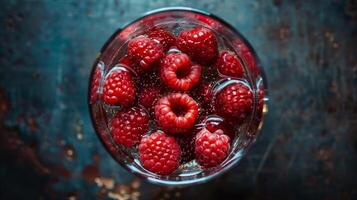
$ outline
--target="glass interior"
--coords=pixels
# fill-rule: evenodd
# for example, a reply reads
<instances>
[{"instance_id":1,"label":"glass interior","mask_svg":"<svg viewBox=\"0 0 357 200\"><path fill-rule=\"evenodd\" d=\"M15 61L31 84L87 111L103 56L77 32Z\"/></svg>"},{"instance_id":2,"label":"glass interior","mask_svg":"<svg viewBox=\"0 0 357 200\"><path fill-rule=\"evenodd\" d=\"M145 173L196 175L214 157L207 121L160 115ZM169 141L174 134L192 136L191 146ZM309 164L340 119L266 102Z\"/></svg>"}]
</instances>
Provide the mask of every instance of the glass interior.
<instances>
[{"instance_id":1,"label":"glass interior","mask_svg":"<svg viewBox=\"0 0 357 200\"><path fill-rule=\"evenodd\" d=\"M264 115L267 111L266 103L267 99L266 82L263 70L254 51L248 42L244 39L240 33L227 23L217 17L207 13L189 8L167 8L154 11L147 14L114 33L103 47L94 64L89 85L89 106L93 124L100 139L108 151L118 163L133 173L154 183L165 185L185 185L203 182L208 180L222 173L230 168L240 160L255 140L262 125ZM253 111L246 122L240 125L235 130L236 137L233 140L230 153L225 161L216 167L204 170L197 164L195 160L181 165L173 174L165 176L157 175L143 168L138 159L138 154L135 148L126 148L113 142L108 125L111 119L120 108L116 106L109 106L103 103L101 96L103 83L106 77L111 71L121 67L117 62L125 55L127 44L129 40L143 34L149 29L155 27L164 28L169 30L176 35L184 29L191 28L198 26L203 26L214 31L217 37L220 50L227 49L236 53L244 66L245 74L244 79L236 79L222 76L214 84L214 92L217 93L225 86L235 82L239 82L248 86L253 91L254 97ZM263 107L258 106L259 97L260 92L265 92ZM220 120L214 118L217 116L209 116L206 120Z\"/></svg>"}]
</instances>

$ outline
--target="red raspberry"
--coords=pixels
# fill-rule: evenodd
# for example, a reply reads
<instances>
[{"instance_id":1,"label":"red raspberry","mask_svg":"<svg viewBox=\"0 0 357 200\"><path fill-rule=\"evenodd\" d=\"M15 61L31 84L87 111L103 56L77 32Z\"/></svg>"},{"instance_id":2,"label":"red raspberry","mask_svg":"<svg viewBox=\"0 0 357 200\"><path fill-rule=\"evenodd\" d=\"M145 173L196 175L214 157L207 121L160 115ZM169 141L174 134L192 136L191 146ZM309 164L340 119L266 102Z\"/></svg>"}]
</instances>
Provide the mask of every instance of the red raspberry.
<instances>
[{"instance_id":1,"label":"red raspberry","mask_svg":"<svg viewBox=\"0 0 357 200\"><path fill-rule=\"evenodd\" d=\"M211 27L217 28L219 25L216 20L212 19L212 17L200 14L196 14L195 16L194 14L194 18L201 22L210 26Z\"/></svg>"},{"instance_id":2,"label":"red raspberry","mask_svg":"<svg viewBox=\"0 0 357 200\"><path fill-rule=\"evenodd\" d=\"M166 51L169 50L170 47L175 45L176 41L176 39L174 35L168 31L164 29L154 29L150 31L149 30L148 37L154 40L157 40L163 47Z\"/></svg>"},{"instance_id":3,"label":"red raspberry","mask_svg":"<svg viewBox=\"0 0 357 200\"><path fill-rule=\"evenodd\" d=\"M139 95L139 104L143 106L149 110L151 109L153 105L156 101L158 98L160 93L160 89L158 87L152 86L149 86L142 88Z\"/></svg>"},{"instance_id":4,"label":"red raspberry","mask_svg":"<svg viewBox=\"0 0 357 200\"><path fill-rule=\"evenodd\" d=\"M211 30L201 27L191 29L182 31L179 35L177 41L177 47L182 51L187 54L195 61L199 63L204 65L209 64L215 62L216 58L218 54L218 47L216 38L214 34Z\"/></svg>"},{"instance_id":5,"label":"red raspberry","mask_svg":"<svg viewBox=\"0 0 357 200\"><path fill-rule=\"evenodd\" d=\"M214 132L220 129L221 130L222 130L225 135L229 136L229 138L233 139L235 136L235 134L233 126L227 122L227 121L222 118L217 116L218 117L208 117L208 118L204 120L204 124L205 128L211 132Z\"/></svg>"},{"instance_id":6,"label":"red raspberry","mask_svg":"<svg viewBox=\"0 0 357 200\"><path fill-rule=\"evenodd\" d=\"M195 143L195 150L196 160L202 167L207 168L213 167L218 165L219 164L224 161L224 160L228 155L230 147L230 138L226 135L222 134L222 130L218 130L213 133L206 129L202 129L196 136Z\"/></svg>"},{"instance_id":7,"label":"red raspberry","mask_svg":"<svg viewBox=\"0 0 357 200\"><path fill-rule=\"evenodd\" d=\"M132 62L129 57L130 56L127 55L123 56L121 59L120 57L119 64L123 65L127 67L131 67L132 63Z\"/></svg>"},{"instance_id":8,"label":"red raspberry","mask_svg":"<svg viewBox=\"0 0 357 200\"><path fill-rule=\"evenodd\" d=\"M239 54L247 64L247 66L249 70L252 75L253 79L256 79L261 73L257 63L253 55L246 44L242 41L241 40L237 40L233 43L236 45L239 52L238 52Z\"/></svg>"},{"instance_id":9,"label":"red raspberry","mask_svg":"<svg viewBox=\"0 0 357 200\"><path fill-rule=\"evenodd\" d=\"M135 93L136 91L134 83L131 75L130 72L126 71L122 69L118 69L113 71L106 77L103 88L103 92L104 102L107 104L111 105L115 105L119 104L122 106L126 107L132 104L135 99Z\"/></svg>"},{"instance_id":10,"label":"red raspberry","mask_svg":"<svg viewBox=\"0 0 357 200\"><path fill-rule=\"evenodd\" d=\"M90 103L94 103L98 98L98 89L100 85L100 82L102 78L103 74L102 68L101 66L103 65L98 64L96 68L95 69L90 85Z\"/></svg>"},{"instance_id":11,"label":"red raspberry","mask_svg":"<svg viewBox=\"0 0 357 200\"><path fill-rule=\"evenodd\" d=\"M193 127L196 120L198 116L199 109L198 105L194 99L192 99L189 95L180 93L172 93L158 100L155 106L155 116L159 126L164 130L170 133L183 133L187 131Z\"/></svg>"},{"instance_id":12,"label":"red raspberry","mask_svg":"<svg viewBox=\"0 0 357 200\"><path fill-rule=\"evenodd\" d=\"M119 60L119 64L123 65L127 68L128 68L133 71L138 75L138 74L142 74L143 72L143 71L140 66L136 64L132 61L131 60L128 55L126 55Z\"/></svg>"},{"instance_id":13,"label":"red raspberry","mask_svg":"<svg viewBox=\"0 0 357 200\"><path fill-rule=\"evenodd\" d=\"M161 175L166 175L170 174L178 168L180 160L180 156L181 152L180 147L176 141L175 138L168 135L164 133L156 132L149 136L142 139L138 149L139 151L139 157L142 165L148 170Z\"/></svg>"},{"instance_id":14,"label":"red raspberry","mask_svg":"<svg viewBox=\"0 0 357 200\"><path fill-rule=\"evenodd\" d=\"M193 130L192 131L192 132L185 134L181 137L176 137L177 141L181 148L181 163L185 163L189 162L195 158L195 152L194 154L195 149L194 147L195 138L195 134L192 134L197 131Z\"/></svg>"},{"instance_id":15,"label":"red raspberry","mask_svg":"<svg viewBox=\"0 0 357 200\"><path fill-rule=\"evenodd\" d=\"M197 65L192 65L191 61L187 55L182 53L172 53L165 56L161 62L160 74L163 81L167 86L175 90L185 91L188 90L196 84L199 80L201 73L201 66Z\"/></svg>"},{"instance_id":16,"label":"red raspberry","mask_svg":"<svg viewBox=\"0 0 357 200\"><path fill-rule=\"evenodd\" d=\"M137 107L132 108L119 111L113 119L111 123L111 133L115 142L119 144L123 145L127 147L130 147L138 143L141 139L142 135L148 131L148 127L149 117L145 110Z\"/></svg>"},{"instance_id":17,"label":"red raspberry","mask_svg":"<svg viewBox=\"0 0 357 200\"><path fill-rule=\"evenodd\" d=\"M249 87L248 87L242 83L231 83L220 91L217 96L215 102L215 106L218 113L220 116L228 118L235 118L236 122L240 123L250 114L252 110L253 100L253 94Z\"/></svg>"},{"instance_id":18,"label":"red raspberry","mask_svg":"<svg viewBox=\"0 0 357 200\"><path fill-rule=\"evenodd\" d=\"M163 55L163 49L162 45L155 41L149 38L143 36L139 36L131 40L128 44L128 54L132 61L133 61L137 64L145 71L149 70L160 60Z\"/></svg>"},{"instance_id":19,"label":"red raspberry","mask_svg":"<svg viewBox=\"0 0 357 200\"><path fill-rule=\"evenodd\" d=\"M228 51L225 51L221 52L217 60L216 66L217 66L219 72L224 75L238 78L242 78L244 75L244 69L242 64L234 52Z\"/></svg>"}]
</instances>

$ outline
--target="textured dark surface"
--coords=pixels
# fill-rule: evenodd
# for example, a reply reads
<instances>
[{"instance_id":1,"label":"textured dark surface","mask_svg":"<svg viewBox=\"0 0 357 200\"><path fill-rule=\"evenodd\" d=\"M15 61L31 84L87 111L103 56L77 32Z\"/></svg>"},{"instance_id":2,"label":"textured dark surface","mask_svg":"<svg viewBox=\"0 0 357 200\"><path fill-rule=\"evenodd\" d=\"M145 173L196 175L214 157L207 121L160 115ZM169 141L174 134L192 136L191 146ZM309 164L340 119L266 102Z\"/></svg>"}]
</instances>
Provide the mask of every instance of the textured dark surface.
<instances>
[{"instance_id":1,"label":"textured dark surface","mask_svg":"<svg viewBox=\"0 0 357 200\"><path fill-rule=\"evenodd\" d=\"M160 198L199 199L217 199L223 196L228 199L357 199L357 23L357 2L340 0L298 1L276 0L270 1L176 1L172 0L158 1L66 1L14 0L1 2L0 13L0 158L0 199L100 199L125 199L129 198L152 199ZM158 187L137 179L116 164L102 146L92 128L87 107L87 87L90 68L101 46L117 28L134 19L141 13L164 6L190 6L217 14L235 26L251 43L260 57L267 73L271 100L268 113L262 133L248 155L232 170L215 180L205 184L181 189Z\"/></svg>"}]
</instances>

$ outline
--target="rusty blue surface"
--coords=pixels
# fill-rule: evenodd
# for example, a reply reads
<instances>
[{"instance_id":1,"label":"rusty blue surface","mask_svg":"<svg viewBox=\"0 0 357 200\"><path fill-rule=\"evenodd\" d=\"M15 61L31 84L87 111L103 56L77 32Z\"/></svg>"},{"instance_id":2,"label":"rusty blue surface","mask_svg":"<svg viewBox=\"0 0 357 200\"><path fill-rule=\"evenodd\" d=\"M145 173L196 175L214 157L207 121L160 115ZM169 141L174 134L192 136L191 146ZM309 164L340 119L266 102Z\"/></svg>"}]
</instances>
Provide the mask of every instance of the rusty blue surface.
<instances>
[{"instance_id":1,"label":"rusty blue surface","mask_svg":"<svg viewBox=\"0 0 357 200\"><path fill-rule=\"evenodd\" d=\"M222 197L229 199L357 199L357 190L357 44L357 2L336 0L300 1L275 0L271 1L221 1L217 0L199 1L170 0L160 1L59 1L29 1L13 0L2 2L0 9L0 133L0 179L0 199L111 199L129 197L144 199L194 199L216 199ZM236 27L251 43L260 57L265 68L269 83L270 100L269 111L262 133L248 155L234 169L212 182L188 188L166 188L155 186L137 179L114 162L98 140L91 125L87 105L87 86L91 66L101 46L116 29L147 11L166 6L188 6L209 11L223 18Z\"/></svg>"}]
</instances>

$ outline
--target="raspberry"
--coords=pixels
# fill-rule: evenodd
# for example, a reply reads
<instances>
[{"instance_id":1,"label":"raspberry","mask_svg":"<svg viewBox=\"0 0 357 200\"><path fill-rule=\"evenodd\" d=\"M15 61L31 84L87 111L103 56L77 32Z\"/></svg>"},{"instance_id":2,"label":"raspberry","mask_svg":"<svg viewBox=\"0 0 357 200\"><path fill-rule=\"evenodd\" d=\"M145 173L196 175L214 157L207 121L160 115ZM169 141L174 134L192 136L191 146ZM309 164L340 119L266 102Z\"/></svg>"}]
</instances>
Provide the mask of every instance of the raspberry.
<instances>
[{"instance_id":1,"label":"raspberry","mask_svg":"<svg viewBox=\"0 0 357 200\"><path fill-rule=\"evenodd\" d=\"M170 133L183 133L193 127L194 124L198 116L199 108L197 103L189 95L180 93L172 93L158 100L155 106L155 116L159 126L166 131Z\"/></svg>"},{"instance_id":2,"label":"raspberry","mask_svg":"<svg viewBox=\"0 0 357 200\"><path fill-rule=\"evenodd\" d=\"M195 134L191 134L196 131L194 130L193 129L191 133L184 134L184 136L180 137L176 137L178 143L181 148L181 163L185 163L189 162L195 158L195 152L194 154L195 148L194 144L195 138Z\"/></svg>"},{"instance_id":3,"label":"raspberry","mask_svg":"<svg viewBox=\"0 0 357 200\"><path fill-rule=\"evenodd\" d=\"M123 56L121 59L120 57L119 64L123 65L127 67L131 67L132 63L132 62L129 57L130 56L127 55Z\"/></svg>"},{"instance_id":4,"label":"raspberry","mask_svg":"<svg viewBox=\"0 0 357 200\"><path fill-rule=\"evenodd\" d=\"M242 64L235 54L236 53L234 53L230 51L225 51L221 52L217 60L217 62L216 64L219 72L224 75L238 78L242 78L244 75L244 69Z\"/></svg>"},{"instance_id":5,"label":"raspberry","mask_svg":"<svg viewBox=\"0 0 357 200\"><path fill-rule=\"evenodd\" d=\"M221 117L208 117L208 118L204 120L203 125L204 123L205 128L211 132L214 132L220 129L221 130L224 132L222 133L228 136L232 139L235 137L235 134L233 126Z\"/></svg>"},{"instance_id":6,"label":"raspberry","mask_svg":"<svg viewBox=\"0 0 357 200\"><path fill-rule=\"evenodd\" d=\"M94 103L98 98L98 90L103 73L102 69L100 64L99 63L95 69L90 85L90 103Z\"/></svg>"},{"instance_id":7,"label":"raspberry","mask_svg":"<svg viewBox=\"0 0 357 200\"><path fill-rule=\"evenodd\" d=\"M246 63L249 70L254 80L255 79L261 74L261 73L257 63L253 55L246 44L242 41L241 40L238 40L234 41L234 44L237 45L238 52L239 54L243 59Z\"/></svg>"},{"instance_id":8,"label":"raspberry","mask_svg":"<svg viewBox=\"0 0 357 200\"><path fill-rule=\"evenodd\" d=\"M131 75L130 72L120 69L112 71L107 77L106 77L103 88L103 92L104 102L107 104L111 105L115 105L119 104L122 106L126 107L132 104L135 99L135 91L136 91L134 83Z\"/></svg>"},{"instance_id":9,"label":"raspberry","mask_svg":"<svg viewBox=\"0 0 357 200\"><path fill-rule=\"evenodd\" d=\"M165 56L161 62L160 74L163 81L167 86L175 90L184 91L188 90L196 84L199 80L201 73L201 67L198 65L192 65L191 61L187 55L182 53L172 53Z\"/></svg>"},{"instance_id":10,"label":"raspberry","mask_svg":"<svg viewBox=\"0 0 357 200\"><path fill-rule=\"evenodd\" d=\"M139 26L143 26L139 28L142 28L140 29L146 30L151 29L149 28L155 27L156 23L157 25L158 20L163 19L163 18L156 16L149 16L151 15L147 16L142 19L141 18L141 22ZM139 27L136 27L136 31L138 28Z\"/></svg>"},{"instance_id":11,"label":"raspberry","mask_svg":"<svg viewBox=\"0 0 357 200\"><path fill-rule=\"evenodd\" d=\"M180 156L181 152L180 147L174 138L164 133L156 132L149 136L142 139L138 148L139 152L139 157L142 165L148 170L161 175L166 175L170 174L178 168L180 160Z\"/></svg>"},{"instance_id":12,"label":"raspberry","mask_svg":"<svg viewBox=\"0 0 357 200\"><path fill-rule=\"evenodd\" d=\"M148 131L148 127L149 117L145 110L137 107L132 108L119 111L113 119L111 123L111 131L114 141L118 144L123 145L127 147L131 147L139 142L143 134L144 134Z\"/></svg>"},{"instance_id":13,"label":"raspberry","mask_svg":"<svg viewBox=\"0 0 357 200\"><path fill-rule=\"evenodd\" d=\"M139 36L131 40L128 44L128 54L132 61L140 66L142 70L147 71L151 69L160 60L163 55L163 49L162 45L155 41L149 38L143 36Z\"/></svg>"},{"instance_id":14,"label":"raspberry","mask_svg":"<svg viewBox=\"0 0 357 200\"><path fill-rule=\"evenodd\" d=\"M250 114L252 110L253 100L253 94L249 87L248 87L242 83L231 83L220 91L217 96L215 102L215 106L218 113L220 115L227 118L235 118L236 122L240 123Z\"/></svg>"},{"instance_id":15,"label":"raspberry","mask_svg":"<svg viewBox=\"0 0 357 200\"><path fill-rule=\"evenodd\" d=\"M228 155L230 147L230 138L226 135L222 134L222 130L218 130L212 133L208 130L207 129L203 129L196 135L195 144L195 153L197 162L204 168L208 168L216 166L222 162L224 161L224 160Z\"/></svg>"},{"instance_id":16,"label":"raspberry","mask_svg":"<svg viewBox=\"0 0 357 200\"><path fill-rule=\"evenodd\" d=\"M141 89L139 97L139 104L143 106L149 110L150 110L155 102L158 98L160 93L160 89L157 87L153 86L149 86Z\"/></svg>"},{"instance_id":17,"label":"raspberry","mask_svg":"<svg viewBox=\"0 0 357 200\"><path fill-rule=\"evenodd\" d=\"M143 72L143 71L140 66L131 61L131 60L128 55L126 55L119 60L119 64L123 65L127 68L128 68L133 71L137 74L142 74Z\"/></svg>"},{"instance_id":18,"label":"raspberry","mask_svg":"<svg viewBox=\"0 0 357 200\"><path fill-rule=\"evenodd\" d=\"M177 41L177 46L182 52L186 53L195 61L199 63L204 65L209 64L215 62L216 58L218 54L218 47L216 38L214 34L211 30L201 27L191 29L182 31L179 35Z\"/></svg>"},{"instance_id":19,"label":"raspberry","mask_svg":"<svg viewBox=\"0 0 357 200\"><path fill-rule=\"evenodd\" d=\"M197 15L194 15L194 18L202 23L207 24L208 26L217 28L220 25L210 16L203 15L199 14L195 14Z\"/></svg>"},{"instance_id":20,"label":"raspberry","mask_svg":"<svg viewBox=\"0 0 357 200\"><path fill-rule=\"evenodd\" d=\"M174 35L168 31L163 29L154 29L150 31L149 30L148 37L154 40L156 40L163 46L164 50L168 51L170 47L175 45L176 41L176 39Z\"/></svg>"}]
</instances>

